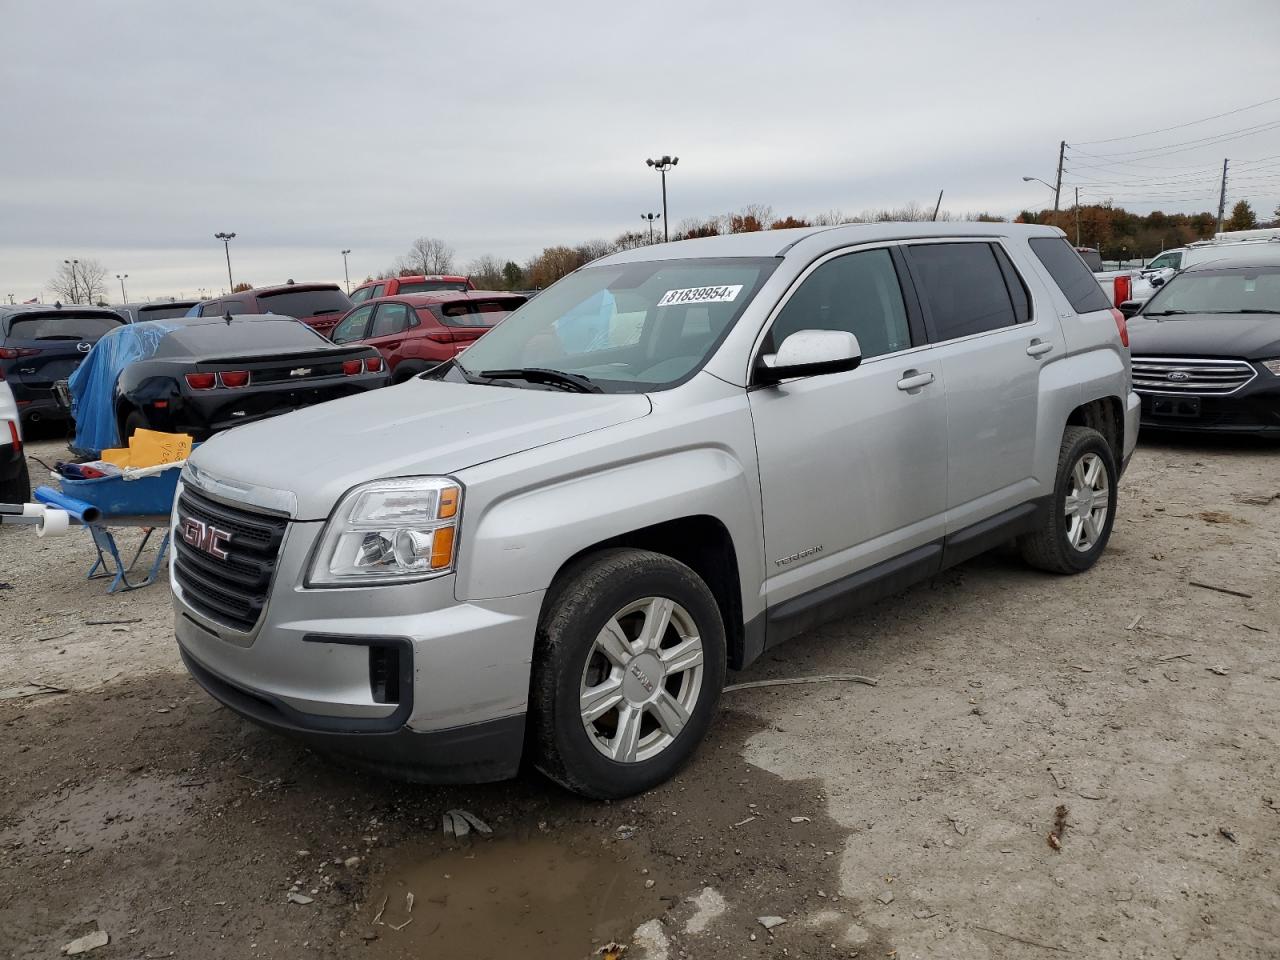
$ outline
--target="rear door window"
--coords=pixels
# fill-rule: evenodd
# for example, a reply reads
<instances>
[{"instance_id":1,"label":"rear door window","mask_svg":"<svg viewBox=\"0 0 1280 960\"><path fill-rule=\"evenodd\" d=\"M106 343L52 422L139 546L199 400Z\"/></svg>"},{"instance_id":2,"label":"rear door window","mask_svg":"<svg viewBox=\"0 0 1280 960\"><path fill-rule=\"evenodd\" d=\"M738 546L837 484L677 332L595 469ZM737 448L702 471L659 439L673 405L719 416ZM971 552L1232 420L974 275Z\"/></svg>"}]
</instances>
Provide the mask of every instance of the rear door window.
<instances>
[{"instance_id":1,"label":"rear door window","mask_svg":"<svg viewBox=\"0 0 1280 960\"><path fill-rule=\"evenodd\" d=\"M926 306L931 327L931 338L937 343L1015 325L1018 319L1003 272L992 245L984 242L910 244L905 249L917 287Z\"/></svg>"},{"instance_id":2,"label":"rear door window","mask_svg":"<svg viewBox=\"0 0 1280 960\"><path fill-rule=\"evenodd\" d=\"M409 324L409 309L405 304L392 302L379 305L373 320L368 336L372 338L390 336L402 333L406 330Z\"/></svg>"},{"instance_id":3,"label":"rear door window","mask_svg":"<svg viewBox=\"0 0 1280 960\"><path fill-rule=\"evenodd\" d=\"M373 287L361 287L351 294L350 298L353 304L358 304L370 298L372 294Z\"/></svg>"},{"instance_id":4,"label":"rear door window","mask_svg":"<svg viewBox=\"0 0 1280 960\"><path fill-rule=\"evenodd\" d=\"M1031 248L1078 314L1108 309L1111 305L1096 279L1080 257L1063 237L1041 237L1029 239Z\"/></svg>"}]
</instances>

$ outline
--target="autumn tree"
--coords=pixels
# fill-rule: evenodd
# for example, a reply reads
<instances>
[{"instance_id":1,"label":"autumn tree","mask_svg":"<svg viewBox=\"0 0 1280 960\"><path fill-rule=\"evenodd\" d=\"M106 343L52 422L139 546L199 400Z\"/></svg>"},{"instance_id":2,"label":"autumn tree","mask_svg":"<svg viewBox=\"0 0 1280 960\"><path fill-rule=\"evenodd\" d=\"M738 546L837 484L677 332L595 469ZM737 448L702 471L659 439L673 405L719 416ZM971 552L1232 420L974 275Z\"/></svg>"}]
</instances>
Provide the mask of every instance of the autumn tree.
<instances>
[{"instance_id":1,"label":"autumn tree","mask_svg":"<svg viewBox=\"0 0 1280 960\"><path fill-rule=\"evenodd\" d=\"M775 220L770 224L769 229L783 229L808 227L813 225L806 220L789 215L787 217Z\"/></svg>"},{"instance_id":2,"label":"autumn tree","mask_svg":"<svg viewBox=\"0 0 1280 960\"><path fill-rule=\"evenodd\" d=\"M468 275L475 286L480 289L491 290L500 289L504 280L502 263L494 256L486 254L475 259L467 268Z\"/></svg>"},{"instance_id":3,"label":"autumn tree","mask_svg":"<svg viewBox=\"0 0 1280 960\"><path fill-rule=\"evenodd\" d=\"M253 289L253 285L248 282L241 282L233 285L231 292L234 293L238 293L248 291Z\"/></svg>"},{"instance_id":4,"label":"autumn tree","mask_svg":"<svg viewBox=\"0 0 1280 960\"><path fill-rule=\"evenodd\" d=\"M525 275L528 283L535 288L541 289L550 285L582 265L581 254L571 247L560 245L546 248L539 254L529 260L525 268Z\"/></svg>"},{"instance_id":5,"label":"autumn tree","mask_svg":"<svg viewBox=\"0 0 1280 960\"><path fill-rule=\"evenodd\" d=\"M1248 201L1242 199L1233 206L1230 217L1224 225L1224 230L1243 230L1257 228L1257 216Z\"/></svg>"},{"instance_id":6,"label":"autumn tree","mask_svg":"<svg viewBox=\"0 0 1280 960\"><path fill-rule=\"evenodd\" d=\"M76 304L95 304L104 299L106 294L106 271L99 261L92 259L63 261L54 278L49 281L50 287L60 301Z\"/></svg>"},{"instance_id":7,"label":"autumn tree","mask_svg":"<svg viewBox=\"0 0 1280 960\"><path fill-rule=\"evenodd\" d=\"M647 231L632 230L628 230L617 236L614 241L614 248L619 251L635 249L640 247L649 245L650 241Z\"/></svg>"}]
</instances>

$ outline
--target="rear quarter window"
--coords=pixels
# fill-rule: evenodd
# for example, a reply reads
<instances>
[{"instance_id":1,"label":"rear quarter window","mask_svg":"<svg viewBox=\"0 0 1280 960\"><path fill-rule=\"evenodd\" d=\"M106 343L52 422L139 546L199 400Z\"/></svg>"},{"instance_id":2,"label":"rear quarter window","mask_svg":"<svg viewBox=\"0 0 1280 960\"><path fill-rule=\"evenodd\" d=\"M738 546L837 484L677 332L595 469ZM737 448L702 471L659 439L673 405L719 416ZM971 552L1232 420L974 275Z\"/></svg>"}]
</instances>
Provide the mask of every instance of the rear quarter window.
<instances>
[{"instance_id":1,"label":"rear quarter window","mask_svg":"<svg viewBox=\"0 0 1280 960\"><path fill-rule=\"evenodd\" d=\"M1032 251L1044 266L1077 313L1085 313L1109 309L1111 306L1096 279L1081 258L1064 238L1043 237L1029 239Z\"/></svg>"}]
</instances>

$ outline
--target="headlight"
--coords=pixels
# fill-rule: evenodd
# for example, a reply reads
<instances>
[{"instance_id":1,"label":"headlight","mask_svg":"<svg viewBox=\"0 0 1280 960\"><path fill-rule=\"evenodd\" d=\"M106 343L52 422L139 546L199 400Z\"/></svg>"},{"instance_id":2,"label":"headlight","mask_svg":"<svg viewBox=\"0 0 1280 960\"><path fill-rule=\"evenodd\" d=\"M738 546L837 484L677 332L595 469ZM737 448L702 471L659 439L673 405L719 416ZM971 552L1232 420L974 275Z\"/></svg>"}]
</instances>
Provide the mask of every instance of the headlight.
<instances>
[{"instance_id":1,"label":"headlight","mask_svg":"<svg viewBox=\"0 0 1280 960\"><path fill-rule=\"evenodd\" d=\"M462 494L461 485L449 478L412 477L370 482L352 489L343 497L327 521L312 562L308 580L310 586L352 586L391 583L428 578L452 572L456 553Z\"/></svg>"},{"instance_id":2,"label":"headlight","mask_svg":"<svg viewBox=\"0 0 1280 960\"><path fill-rule=\"evenodd\" d=\"M1267 360L1262 361L1262 365L1273 375L1280 376L1280 358Z\"/></svg>"}]
</instances>

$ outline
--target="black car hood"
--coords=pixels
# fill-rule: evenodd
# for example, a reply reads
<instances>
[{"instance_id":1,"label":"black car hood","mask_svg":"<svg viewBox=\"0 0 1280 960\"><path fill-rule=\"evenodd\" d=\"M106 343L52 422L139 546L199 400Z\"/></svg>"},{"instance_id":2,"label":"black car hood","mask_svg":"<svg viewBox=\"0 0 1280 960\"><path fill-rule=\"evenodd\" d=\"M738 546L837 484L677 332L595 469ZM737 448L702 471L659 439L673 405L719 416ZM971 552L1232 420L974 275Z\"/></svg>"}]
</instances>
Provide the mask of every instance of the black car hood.
<instances>
[{"instance_id":1,"label":"black car hood","mask_svg":"<svg viewBox=\"0 0 1280 960\"><path fill-rule=\"evenodd\" d=\"M1135 356L1186 356L1238 358L1252 361L1280 357L1280 315L1189 314L1157 318L1138 315L1128 320L1131 354Z\"/></svg>"}]
</instances>

